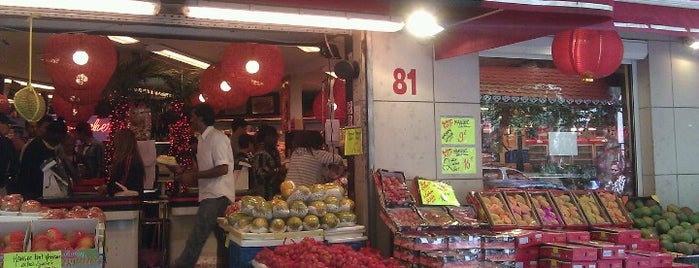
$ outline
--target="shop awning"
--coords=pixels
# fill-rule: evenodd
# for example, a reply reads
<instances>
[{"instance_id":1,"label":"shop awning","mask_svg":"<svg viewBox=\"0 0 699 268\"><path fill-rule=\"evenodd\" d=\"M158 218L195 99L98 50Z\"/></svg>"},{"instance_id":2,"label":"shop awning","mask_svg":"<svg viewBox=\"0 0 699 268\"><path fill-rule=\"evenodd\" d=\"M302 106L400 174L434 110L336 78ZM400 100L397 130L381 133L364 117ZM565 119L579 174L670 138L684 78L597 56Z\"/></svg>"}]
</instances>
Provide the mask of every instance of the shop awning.
<instances>
[{"instance_id":1,"label":"shop awning","mask_svg":"<svg viewBox=\"0 0 699 268\"><path fill-rule=\"evenodd\" d=\"M577 1L567 0L555 1L533 0L524 1L518 0L483 0L480 8L489 9L483 15L469 18L448 27L435 41L435 59L443 59L515 43L557 33L566 30L584 26L598 24L609 20L613 14L613 0L597 0Z\"/></svg>"},{"instance_id":2,"label":"shop awning","mask_svg":"<svg viewBox=\"0 0 699 268\"><path fill-rule=\"evenodd\" d=\"M699 2L695 1L688 1L682 5L670 6L665 6L624 2L616 1L614 8L614 15L613 20L615 28L619 31L629 31L659 33L667 35L686 36L699 36Z\"/></svg>"},{"instance_id":3,"label":"shop awning","mask_svg":"<svg viewBox=\"0 0 699 268\"><path fill-rule=\"evenodd\" d=\"M559 103L596 105L608 103L611 99L608 87L603 79L598 79L591 83L583 82L577 76L564 74L553 68L522 67L482 66L480 70L480 86L481 98L486 101L501 102Z\"/></svg>"}]
</instances>

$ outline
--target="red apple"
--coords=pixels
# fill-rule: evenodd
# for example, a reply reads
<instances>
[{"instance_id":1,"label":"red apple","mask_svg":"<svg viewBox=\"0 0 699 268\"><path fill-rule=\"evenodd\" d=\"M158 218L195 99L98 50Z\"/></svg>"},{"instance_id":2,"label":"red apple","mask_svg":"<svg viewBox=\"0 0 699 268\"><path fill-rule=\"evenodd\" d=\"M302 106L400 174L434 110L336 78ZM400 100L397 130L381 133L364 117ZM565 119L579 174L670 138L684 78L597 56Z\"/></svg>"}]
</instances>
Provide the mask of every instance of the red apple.
<instances>
[{"instance_id":1,"label":"red apple","mask_svg":"<svg viewBox=\"0 0 699 268\"><path fill-rule=\"evenodd\" d=\"M80 240L86 234L82 231L74 230L70 230L72 231L67 232L64 239L71 243L71 244L74 248L77 244L78 240Z\"/></svg>"},{"instance_id":2,"label":"red apple","mask_svg":"<svg viewBox=\"0 0 699 268\"><path fill-rule=\"evenodd\" d=\"M49 247L50 239L45 235L38 235L33 238L32 243L32 251L48 251Z\"/></svg>"},{"instance_id":3,"label":"red apple","mask_svg":"<svg viewBox=\"0 0 699 268\"><path fill-rule=\"evenodd\" d=\"M23 241L14 241L10 243L4 248L3 252L7 253L12 252L22 252L23 250Z\"/></svg>"},{"instance_id":4,"label":"red apple","mask_svg":"<svg viewBox=\"0 0 699 268\"><path fill-rule=\"evenodd\" d=\"M50 243L49 246L49 250L53 251L60 250L71 250L72 248L69 242L65 240L61 239L60 240L56 240Z\"/></svg>"},{"instance_id":5,"label":"red apple","mask_svg":"<svg viewBox=\"0 0 699 268\"><path fill-rule=\"evenodd\" d=\"M20 211L23 212L41 212L41 203L35 200L26 200L28 201L24 201L21 205Z\"/></svg>"},{"instance_id":6,"label":"red apple","mask_svg":"<svg viewBox=\"0 0 699 268\"><path fill-rule=\"evenodd\" d=\"M62 235L61 231L54 227L50 227L45 233L47 235L51 242L53 242L59 240L63 240L64 238L63 233Z\"/></svg>"},{"instance_id":7,"label":"red apple","mask_svg":"<svg viewBox=\"0 0 699 268\"><path fill-rule=\"evenodd\" d=\"M85 235L79 239L75 248L76 249L87 249L94 248L95 244L94 243L94 235L88 234Z\"/></svg>"},{"instance_id":8,"label":"red apple","mask_svg":"<svg viewBox=\"0 0 699 268\"><path fill-rule=\"evenodd\" d=\"M11 232L7 234L3 237L3 241L6 246L13 242L24 242L25 232L21 231L11 231Z\"/></svg>"}]
</instances>

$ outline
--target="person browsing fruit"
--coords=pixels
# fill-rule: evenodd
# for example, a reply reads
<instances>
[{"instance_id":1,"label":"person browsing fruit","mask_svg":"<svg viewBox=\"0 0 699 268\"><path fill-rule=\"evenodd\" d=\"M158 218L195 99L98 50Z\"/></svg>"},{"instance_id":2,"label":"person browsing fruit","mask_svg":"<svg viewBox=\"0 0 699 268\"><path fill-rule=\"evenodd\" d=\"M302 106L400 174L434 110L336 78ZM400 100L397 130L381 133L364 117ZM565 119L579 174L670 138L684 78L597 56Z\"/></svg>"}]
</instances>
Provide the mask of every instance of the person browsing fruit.
<instances>
[{"instance_id":1,"label":"person browsing fruit","mask_svg":"<svg viewBox=\"0 0 699 268\"><path fill-rule=\"evenodd\" d=\"M228 251L225 246L226 238L225 232L217 224L217 217L224 216L226 208L230 203L235 201L235 179L233 171L234 163L230 140L224 133L214 128L215 116L213 108L209 104L203 103L194 107L191 112L190 124L193 130L202 134L198 137L197 150L197 170L183 173L175 176L175 179L184 183L191 184L198 182L199 190L199 204L195 224L186 242L185 247L174 263L174 267L194 267L209 234L213 231L217 241L217 267L227 267Z\"/></svg>"},{"instance_id":2,"label":"person browsing fruit","mask_svg":"<svg viewBox=\"0 0 699 268\"><path fill-rule=\"evenodd\" d=\"M309 186L320 183L324 183L323 172L328 166L333 165L337 167L342 167L342 158L340 155L319 149L322 147L322 137L319 132L309 131L302 131L295 134L293 141L294 148L289 161L289 166L286 178L293 181L298 186L300 185Z\"/></svg>"}]
</instances>

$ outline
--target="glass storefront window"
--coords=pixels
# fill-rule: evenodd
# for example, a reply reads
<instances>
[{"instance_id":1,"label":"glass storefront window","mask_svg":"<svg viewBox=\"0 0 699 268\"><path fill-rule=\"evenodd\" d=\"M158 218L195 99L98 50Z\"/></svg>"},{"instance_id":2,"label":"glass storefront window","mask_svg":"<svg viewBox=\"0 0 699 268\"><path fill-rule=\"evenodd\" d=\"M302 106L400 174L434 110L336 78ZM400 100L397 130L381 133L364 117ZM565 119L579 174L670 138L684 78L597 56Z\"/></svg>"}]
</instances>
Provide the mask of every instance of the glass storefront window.
<instances>
[{"instance_id":1,"label":"glass storefront window","mask_svg":"<svg viewBox=\"0 0 699 268\"><path fill-rule=\"evenodd\" d=\"M522 171L531 179L562 184L570 189L607 189L626 194L635 194L635 181L632 137L629 133L631 123L629 66L623 64L617 72L608 77L585 83L578 76L559 73L551 61L522 59L480 58L480 80L483 157L483 167L508 167Z\"/></svg>"}]
</instances>

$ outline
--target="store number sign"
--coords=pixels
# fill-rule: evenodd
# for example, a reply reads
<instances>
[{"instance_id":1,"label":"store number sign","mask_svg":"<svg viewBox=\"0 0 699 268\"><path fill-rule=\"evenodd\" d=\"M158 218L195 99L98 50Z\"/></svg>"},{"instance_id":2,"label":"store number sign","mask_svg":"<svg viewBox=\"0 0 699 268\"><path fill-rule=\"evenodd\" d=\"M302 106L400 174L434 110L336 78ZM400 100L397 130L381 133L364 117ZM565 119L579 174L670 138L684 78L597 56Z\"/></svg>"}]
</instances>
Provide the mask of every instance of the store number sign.
<instances>
[{"instance_id":1,"label":"store number sign","mask_svg":"<svg viewBox=\"0 0 699 268\"><path fill-rule=\"evenodd\" d=\"M3 261L3 268L31 268L35 267L50 268L58 268L62 267L62 260L61 251L47 251L43 252L27 252L9 253L5 253Z\"/></svg>"},{"instance_id":2,"label":"store number sign","mask_svg":"<svg viewBox=\"0 0 699 268\"><path fill-rule=\"evenodd\" d=\"M476 174L476 152L475 147L441 147L441 158L442 174L449 174L453 175L460 174Z\"/></svg>"},{"instance_id":3,"label":"store number sign","mask_svg":"<svg viewBox=\"0 0 699 268\"><path fill-rule=\"evenodd\" d=\"M394 93L400 95L404 95L410 91L410 95L417 95L417 90L416 71L415 69L411 69L406 72L406 70L402 68L395 68L393 72L393 76L394 80L393 85L393 89Z\"/></svg>"}]
</instances>

